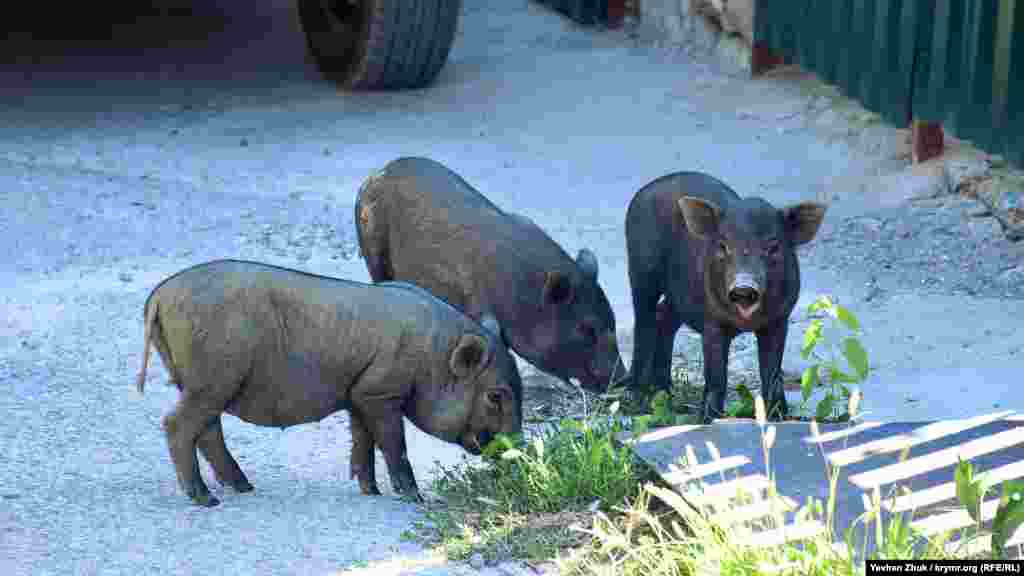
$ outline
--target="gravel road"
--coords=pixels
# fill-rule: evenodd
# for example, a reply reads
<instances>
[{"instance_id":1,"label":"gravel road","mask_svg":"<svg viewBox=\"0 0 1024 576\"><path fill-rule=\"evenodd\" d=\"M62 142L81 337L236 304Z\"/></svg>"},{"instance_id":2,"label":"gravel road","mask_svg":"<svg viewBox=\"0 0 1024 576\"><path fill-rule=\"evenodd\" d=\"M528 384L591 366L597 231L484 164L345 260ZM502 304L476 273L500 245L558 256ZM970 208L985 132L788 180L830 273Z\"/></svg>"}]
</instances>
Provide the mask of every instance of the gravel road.
<instances>
[{"instance_id":1,"label":"gravel road","mask_svg":"<svg viewBox=\"0 0 1024 576\"><path fill-rule=\"evenodd\" d=\"M571 253L586 245L598 252L603 283L616 311L623 350L628 350L632 326L622 227L626 204L639 186L668 171L694 167L716 173L744 194L759 193L780 204L816 196L841 174L877 172L886 160L824 138L786 108L805 101L781 82L741 80L675 50L638 45L623 31L585 31L532 2L468 0L453 54L435 87L404 94L346 94L323 82L309 63L291 2L194 2L194 14L140 15L133 25L105 25L102 12L80 21L81 37L69 44L8 32L0 75L0 295L0 448L0 574L332 574L353 565L424 554L400 536L419 515L415 507L391 498L383 461L377 461L385 497L365 498L347 476L349 443L346 414L287 430L257 428L225 416L226 440L257 489L249 495L225 494L203 461L203 474L223 504L212 511L191 507L177 487L159 422L177 397L158 361L152 365L145 397L135 394L133 380L142 359L142 304L155 283L181 268L216 257L247 258L365 281L368 277L353 240L352 203L357 186L369 173L399 155L427 155L449 164L496 202L533 218ZM993 238L981 223L961 220L960 208L875 207L851 193L839 204L820 241L806 251L806 290L833 289L862 294L851 278L875 277L880 290L914 295L926 288L998 298L1004 314L1020 314L1019 252ZM462 452L409 430L413 465L424 486L434 460L454 462ZM755 115L769 115L781 129L763 131ZM1002 346L1017 342L997 331ZM740 101L753 112L736 114Z\"/></svg>"}]
</instances>

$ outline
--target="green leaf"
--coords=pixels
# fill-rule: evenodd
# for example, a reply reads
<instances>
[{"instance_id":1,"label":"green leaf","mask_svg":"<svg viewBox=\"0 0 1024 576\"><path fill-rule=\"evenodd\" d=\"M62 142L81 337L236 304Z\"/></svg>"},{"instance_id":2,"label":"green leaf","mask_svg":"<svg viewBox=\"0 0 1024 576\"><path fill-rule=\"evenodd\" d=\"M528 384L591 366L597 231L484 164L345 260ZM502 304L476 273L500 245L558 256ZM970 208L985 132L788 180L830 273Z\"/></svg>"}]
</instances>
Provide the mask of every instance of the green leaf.
<instances>
[{"instance_id":1,"label":"green leaf","mask_svg":"<svg viewBox=\"0 0 1024 576\"><path fill-rule=\"evenodd\" d=\"M619 410L620 406L620 402L619 401L615 401L609 408L609 413L614 416Z\"/></svg>"},{"instance_id":2,"label":"green leaf","mask_svg":"<svg viewBox=\"0 0 1024 576\"><path fill-rule=\"evenodd\" d=\"M652 410L655 421L659 424L667 424L671 422L671 405L669 395L663 390L657 392L652 400Z\"/></svg>"},{"instance_id":3,"label":"green leaf","mask_svg":"<svg viewBox=\"0 0 1024 576\"><path fill-rule=\"evenodd\" d=\"M838 304L835 306L837 319L845 325L851 330L856 332L860 330L859 323L855 316L846 308Z\"/></svg>"},{"instance_id":4,"label":"green leaf","mask_svg":"<svg viewBox=\"0 0 1024 576\"><path fill-rule=\"evenodd\" d=\"M971 463L958 459L958 463L954 471L954 479L957 499L966 509L970 517L977 523L980 517L980 509L982 496L979 483L975 481Z\"/></svg>"},{"instance_id":5,"label":"green leaf","mask_svg":"<svg viewBox=\"0 0 1024 576\"><path fill-rule=\"evenodd\" d=\"M817 319L812 320L804 332L801 353L802 358L807 359L811 351L820 339L822 335L823 325L822 320Z\"/></svg>"},{"instance_id":6,"label":"green leaf","mask_svg":"<svg viewBox=\"0 0 1024 576\"><path fill-rule=\"evenodd\" d=\"M509 449L501 454L501 458L504 460L510 460L517 459L525 455L523 452L517 449Z\"/></svg>"},{"instance_id":7,"label":"green leaf","mask_svg":"<svg viewBox=\"0 0 1024 576\"><path fill-rule=\"evenodd\" d=\"M835 398L831 392L828 392L822 400L819 401L816 407L816 418L820 421L830 419L832 414Z\"/></svg>"},{"instance_id":8,"label":"green leaf","mask_svg":"<svg viewBox=\"0 0 1024 576\"><path fill-rule=\"evenodd\" d=\"M809 305L807 310L808 314L813 314L823 309L827 309L832 307L832 303L831 299L827 296L821 295L813 302Z\"/></svg>"},{"instance_id":9,"label":"green leaf","mask_svg":"<svg viewBox=\"0 0 1024 576\"><path fill-rule=\"evenodd\" d=\"M868 375L868 361L866 352L861 344L856 338L848 337L843 340L841 348L842 352L853 371L858 382L863 380Z\"/></svg>"},{"instance_id":10,"label":"green leaf","mask_svg":"<svg viewBox=\"0 0 1024 576\"><path fill-rule=\"evenodd\" d=\"M650 428L652 417L651 415L641 415L633 418L632 426L635 435L641 435L647 432Z\"/></svg>"},{"instance_id":11,"label":"green leaf","mask_svg":"<svg viewBox=\"0 0 1024 576\"><path fill-rule=\"evenodd\" d=\"M754 404L754 398L752 392L746 385L741 383L737 385L736 390L738 397L739 395L740 402L745 405L749 404L752 408Z\"/></svg>"},{"instance_id":12,"label":"green leaf","mask_svg":"<svg viewBox=\"0 0 1024 576\"><path fill-rule=\"evenodd\" d=\"M818 365L813 365L813 366L806 368L801 375L801 392L804 403L809 399L813 391L813 388L818 385Z\"/></svg>"},{"instance_id":13,"label":"green leaf","mask_svg":"<svg viewBox=\"0 0 1024 576\"><path fill-rule=\"evenodd\" d=\"M559 427L566 430L574 432L584 432L584 424L580 421L569 418L563 418L559 423Z\"/></svg>"},{"instance_id":14,"label":"green leaf","mask_svg":"<svg viewBox=\"0 0 1024 576\"><path fill-rule=\"evenodd\" d=\"M992 552L999 558L1005 558L1005 543L1013 536L1016 531L1024 522L1024 481L1020 480L1003 482L1003 489L992 525Z\"/></svg>"}]
</instances>

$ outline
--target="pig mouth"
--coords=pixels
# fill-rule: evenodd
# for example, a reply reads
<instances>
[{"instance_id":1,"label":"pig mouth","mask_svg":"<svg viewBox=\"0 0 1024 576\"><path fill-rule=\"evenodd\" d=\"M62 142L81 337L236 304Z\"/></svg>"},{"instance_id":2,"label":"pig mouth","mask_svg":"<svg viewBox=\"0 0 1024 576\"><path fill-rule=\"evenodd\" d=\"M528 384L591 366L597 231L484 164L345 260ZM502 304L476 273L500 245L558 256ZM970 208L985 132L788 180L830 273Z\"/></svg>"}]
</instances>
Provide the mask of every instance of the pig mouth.
<instances>
[{"instance_id":1,"label":"pig mouth","mask_svg":"<svg viewBox=\"0 0 1024 576\"><path fill-rule=\"evenodd\" d=\"M735 305L736 310L740 317L745 321L751 320L753 316L760 308L760 302L756 302L749 304L747 304L736 302Z\"/></svg>"},{"instance_id":2,"label":"pig mouth","mask_svg":"<svg viewBox=\"0 0 1024 576\"><path fill-rule=\"evenodd\" d=\"M483 431L476 434L468 434L464 436L462 444L465 450L476 457L481 454L485 446L494 438L493 434L487 431Z\"/></svg>"}]
</instances>

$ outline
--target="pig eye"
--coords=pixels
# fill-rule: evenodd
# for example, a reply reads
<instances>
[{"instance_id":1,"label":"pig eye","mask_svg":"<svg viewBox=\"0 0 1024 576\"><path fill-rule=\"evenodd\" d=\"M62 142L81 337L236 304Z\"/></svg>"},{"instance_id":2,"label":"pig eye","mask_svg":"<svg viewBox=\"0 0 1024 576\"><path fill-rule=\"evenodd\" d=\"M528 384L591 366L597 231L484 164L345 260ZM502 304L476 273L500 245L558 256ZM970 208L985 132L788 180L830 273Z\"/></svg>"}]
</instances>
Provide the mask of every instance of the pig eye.
<instances>
[{"instance_id":1,"label":"pig eye","mask_svg":"<svg viewBox=\"0 0 1024 576\"><path fill-rule=\"evenodd\" d=\"M579 331L583 336L586 341L590 344L596 343L596 332L592 325L586 324L581 324L579 327Z\"/></svg>"},{"instance_id":2,"label":"pig eye","mask_svg":"<svg viewBox=\"0 0 1024 576\"><path fill-rule=\"evenodd\" d=\"M773 241L769 243L766 249L767 254L771 256L777 256L780 251L780 245L778 241Z\"/></svg>"},{"instance_id":3,"label":"pig eye","mask_svg":"<svg viewBox=\"0 0 1024 576\"><path fill-rule=\"evenodd\" d=\"M487 398L490 403L500 406L502 402L502 394L498 391L489 391L487 394Z\"/></svg>"}]
</instances>

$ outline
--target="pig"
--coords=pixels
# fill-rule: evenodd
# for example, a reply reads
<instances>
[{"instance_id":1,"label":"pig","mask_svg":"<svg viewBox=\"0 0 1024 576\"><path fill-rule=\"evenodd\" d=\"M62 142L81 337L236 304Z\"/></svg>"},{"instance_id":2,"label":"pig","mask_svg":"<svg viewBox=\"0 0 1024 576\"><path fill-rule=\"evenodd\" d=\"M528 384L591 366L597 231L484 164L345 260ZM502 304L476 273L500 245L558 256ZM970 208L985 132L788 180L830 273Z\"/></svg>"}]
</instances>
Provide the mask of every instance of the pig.
<instances>
[{"instance_id":1,"label":"pig","mask_svg":"<svg viewBox=\"0 0 1024 576\"><path fill-rule=\"evenodd\" d=\"M372 285L244 260L217 260L187 268L165 279L151 292L144 307L145 345L136 387L141 395L152 344L180 393L176 407L161 420L181 488L194 503L205 507L219 504L200 476L196 455L197 445L222 483L244 493L254 489L225 445L220 414L227 412L251 424L283 428L318 421L342 409L349 412L352 438L351 473L364 495L380 495L374 472L374 446L382 450L395 493L421 500L406 450L403 415L425 432L477 454L498 432L513 435L522 432L522 384L516 363L499 337L501 325L489 314L479 323L421 288L400 282Z\"/></svg>"},{"instance_id":2,"label":"pig","mask_svg":"<svg viewBox=\"0 0 1024 576\"><path fill-rule=\"evenodd\" d=\"M446 166L425 157L402 157L391 162L360 186L354 210L360 251L373 281L403 280L422 287L475 318L491 313L502 325L502 337L519 356L542 371L568 382L574 377L588 390L604 393L611 381L627 375L617 345L614 313L598 281L598 262L593 252L582 248L574 260L530 218L502 210Z\"/></svg>"},{"instance_id":3,"label":"pig","mask_svg":"<svg viewBox=\"0 0 1024 576\"><path fill-rule=\"evenodd\" d=\"M828 207L816 201L801 202L778 209L760 197L742 198L722 181L702 172L682 171L665 175L643 186L630 201L625 222L629 276L635 317L634 352L629 376L624 381L629 397L637 398L654 390L670 389L670 361L675 334L683 323L701 335L705 384L700 416L705 424L724 414L729 347L733 338L740 333L753 332L757 339L761 392L771 418L786 417L788 408L782 385L781 365L788 325L800 291L800 270L795 248L814 239Z\"/></svg>"}]
</instances>

